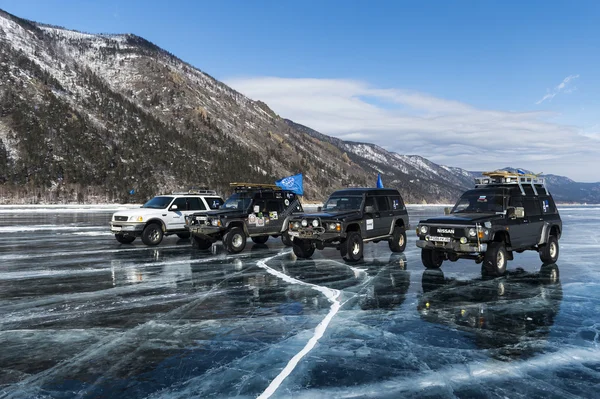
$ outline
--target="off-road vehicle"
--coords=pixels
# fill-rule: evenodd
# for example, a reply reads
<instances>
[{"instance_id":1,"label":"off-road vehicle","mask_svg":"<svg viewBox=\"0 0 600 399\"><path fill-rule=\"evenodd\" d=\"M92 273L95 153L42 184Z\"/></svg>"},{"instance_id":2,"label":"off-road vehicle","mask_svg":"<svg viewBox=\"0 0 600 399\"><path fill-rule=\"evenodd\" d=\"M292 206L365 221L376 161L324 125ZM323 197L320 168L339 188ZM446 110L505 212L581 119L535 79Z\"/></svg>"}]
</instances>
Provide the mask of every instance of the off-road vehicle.
<instances>
[{"instance_id":1,"label":"off-road vehicle","mask_svg":"<svg viewBox=\"0 0 600 399\"><path fill-rule=\"evenodd\" d=\"M207 212L196 212L186 218L186 227L191 235L193 247L200 249L208 249L215 242L221 240L229 253L240 253L245 247L248 236L257 244L265 244L270 236L280 237L285 245L292 245L286 231L288 219L294 212L303 212L302 206L297 195L293 192L270 184L232 183L235 191L218 210Z\"/></svg>"},{"instance_id":2,"label":"off-road vehicle","mask_svg":"<svg viewBox=\"0 0 600 399\"><path fill-rule=\"evenodd\" d=\"M157 196L147 202L140 208L120 211L113 214L110 224L111 232L115 234L115 238L121 243L132 243L137 237L141 237L144 244L152 246L160 243L165 235L177 234L181 239L189 238L189 233L185 227L185 216L202 210L217 209L223 204L223 200L215 191L202 189Z\"/></svg>"},{"instance_id":3,"label":"off-road vehicle","mask_svg":"<svg viewBox=\"0 0 600 399\"><path fill-rule=\"evenodd\" d=\"M293 240L293 250L298 258L311 258L316 248L321 250L327 247L334 247L339 250L343 259L349 262L359 261L363 256L363 243L368 242L388 241L390 249L394 252L403 252L406 245L406 235L405 230L409 225L408 215L402 198L397 189L367 188L349 188L334 192L317 213L311 214L294 215L289 221L288 234Z\"/></svg>"},{"instance_id":4,"label":"off-road vehicle","mask_svg":"<svg viewBox=\"0 0 600 399\"><path fill-rule=\"evenodd\" d=\"M439 268L445 260L455 261L461 258L472 259L479 263L483 262L482 271L490 275L501 275L505 273L508 260L512 260L515 252L519 253L528 250L538 251L543 263L555 263L559 255L559 241L562 230L562 223L554 201L546 187L544 178L536 175L512 173L506 171L484 172L482 177L476 179L476 188L465 192L458 201L452 210L447 209L447 216L421 220L416 230L418 238L416 245L422 249L421 256L424 266L429 269Z\"/></svg>"}]
</instances>

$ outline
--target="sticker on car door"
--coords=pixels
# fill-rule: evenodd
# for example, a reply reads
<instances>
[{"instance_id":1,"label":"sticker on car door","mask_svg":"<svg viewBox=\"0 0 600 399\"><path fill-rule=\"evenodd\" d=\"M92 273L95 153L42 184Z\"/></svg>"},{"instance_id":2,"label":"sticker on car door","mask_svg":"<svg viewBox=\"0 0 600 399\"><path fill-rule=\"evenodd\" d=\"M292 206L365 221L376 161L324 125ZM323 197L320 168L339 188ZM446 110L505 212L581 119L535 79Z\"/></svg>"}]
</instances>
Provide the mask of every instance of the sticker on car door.
<instances>
[{"instance_id":1,"label":"sticker on car door","mask_svg":"<svg viewBox=\"0 0 600 399\"><path fill-rule=\"evenodd\" d=\"M367 219L366 222L366 230L373 230L373 219Z\"/></svg>"}]
</instances>

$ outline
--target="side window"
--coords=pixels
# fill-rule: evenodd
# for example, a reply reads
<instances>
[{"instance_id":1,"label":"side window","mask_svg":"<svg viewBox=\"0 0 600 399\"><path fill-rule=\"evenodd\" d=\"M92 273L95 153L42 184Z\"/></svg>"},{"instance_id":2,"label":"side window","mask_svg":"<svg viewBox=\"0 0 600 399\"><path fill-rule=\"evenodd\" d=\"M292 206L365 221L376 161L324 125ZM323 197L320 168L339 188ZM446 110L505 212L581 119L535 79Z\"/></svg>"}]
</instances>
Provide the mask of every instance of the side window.
<instances>
[{"instance_id":1,"label":"side window","mask_svg":"<svg viewBox=\"0 0 600 399\"><path fill-rule=\"evenodd\" d=\"M509 206L512 207L523 207L523 198L520 196L511 196L509 200Z\"/></svg>"},{"instance_id":2,"label":"side window","mask_svg":"<svg viewBox=\"0 0 600 399\"><path fill-rule=\"evenodd\" d=\"M267 212L277 212L279 213L283 211L283 202L276 200L268 200L267 202L266 209L267 207Z\"/></svg>"},{"instance_id":3,"label":"side window","mask_svg":"<svg viewBox=\"0 0 600 399\"><path fill-rule=\"evenodd\" d=\"M205 200L211 210L219 209L222 204L224 203L222 199L218 197L205 197ZM203 203L202 206L204 206Z\"/></svg>"},{"instance_id":4,"label":"side window","mask_svg":"<svg viewBox=\"0 0 600 399\"><path fill-rule=\"evenodd\" d=\"M178 199L177 197L171 205L171 208L173 205L177 205L179 211L183 211L188 210L188 207L187 198L183 197L179 197Z\"/></svg>"},{"instance_id":5,"label":"side window","mask_svg":"<svg viewBox=\"0 0 600 399\"><path fill-rule=\"evenodd\" d=\"M253 207L252 212L255 206L259 208L259 212L266 213L267 211L266 205L266 201L261 199L256 199L253 203Z\"/></svg>"},{"instance_id":6,"label":"side window","mask_svg":"<svg viewBox=\"0 0 600 399\"><path fill-rule=\"evenodd\" d=\"M371 206L375 207L375 201L374 197L366 197L365 202L365 210L367 206Z\"/></svg>"},{"instance_id":7,"label":"side window","mask_svg":"<svg viewBox=\"0 0 600 399\"><path fill-rule=\"evenodd\" d=\"M399 196L391 196L389 199L391 203L391 209L394 210L403 210L404 208L404 204L401 197Z\"/></svg>"},{"instance_id":8,"label":"side window","mask_svg":"<svg viewBox=\"0 0 600 399\"><path fill-rule=\"evenodd\" d=\"M540 200L540 206L542 210L542 213L545 214L556 213L556 207L552 197L541 197Z\"/></svg>"},{"instance_id":9,"label":"side window","mask_svg":"<svg viewBox=\"0 0 600 399\"><path fill-rule=\"evenodd\" d=\"M390 209L387 197L383 196L379 196L375 197L377 204L379 212L391 210Z\"/></svg>"},{"instance_id":10,"label":"side window","mask_svg":"<svg viewBox=\"0 0 600 399\"><path fill-rule=\"evenodd\" d=\"M533 197L526 197L524 200L525 212L526 216L538 216L541 214L541 210L539 202L537 198Z\"/></svg>"},{"instance_id":11,"label":"side window","mask_svg":"<svg viewBox=\"0 0 600 399\"><path fill-rule=\"evenodd\" d=\"M188 210L194 211L199 210L206 210L206 208L199 197L188 198L189 207Z\"/></svg>"}]
</instances>

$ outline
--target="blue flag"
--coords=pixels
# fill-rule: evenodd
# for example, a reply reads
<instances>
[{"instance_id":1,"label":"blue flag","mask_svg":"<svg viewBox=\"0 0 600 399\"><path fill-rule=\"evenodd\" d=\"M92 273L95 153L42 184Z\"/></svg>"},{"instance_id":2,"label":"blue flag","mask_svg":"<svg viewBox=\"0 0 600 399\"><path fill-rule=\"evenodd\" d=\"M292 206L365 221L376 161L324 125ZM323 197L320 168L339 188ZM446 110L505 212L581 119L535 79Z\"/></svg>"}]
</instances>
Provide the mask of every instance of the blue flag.
<instances>
[{"instance_id":1,"label":"blue flag","mask_svg":"<svg viewBox=\"0 0 600 399\"><path fill-rule=\"evenodd\" d=\"M293 192L298 195L303 195L303 174L298 174L292 176L286 177L275 182L275 184L280 187L284 189L289 190Z\"/></svg>"},{"instance_id":2,"label":"blue flag","mask_svg":"<svg viewBox=\"0 0 600 399\"><path fill-rule=\"evenodd\" d=\"M135 189L131 189L129 192L130 195L134 195L135 193Z\"/></svg>"},{"instance_id":3,"label":"blue flag","mask_svg":"<svg viewBox=\"0 0 600 399\"><path fill-rule=\"evenodd\" d=\"M518 174L522 174L523 175L527 173L525 171L521 169L518 169L516 170Z\"/></svg>"},{"instance_id":4,"label":"blue flag","mask_svg":"<svg viewBox=\"0 0 600 399\"><path fill-rule=\"evenodd\" d=\"M379 173L378 176L376 187L379 188L384 188L383 182L382 181L381 176Z\"/></svg>"}]
</instances>

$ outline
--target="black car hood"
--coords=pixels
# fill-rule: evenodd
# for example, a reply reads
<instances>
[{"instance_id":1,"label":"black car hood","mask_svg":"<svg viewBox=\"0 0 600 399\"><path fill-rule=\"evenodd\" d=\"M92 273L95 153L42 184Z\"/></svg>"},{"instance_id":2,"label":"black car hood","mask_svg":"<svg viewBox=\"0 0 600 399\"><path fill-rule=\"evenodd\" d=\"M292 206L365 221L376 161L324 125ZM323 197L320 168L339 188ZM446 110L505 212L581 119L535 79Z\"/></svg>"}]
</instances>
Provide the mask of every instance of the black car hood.
<instances>
[{"instance_id":1,"label":"black car hood","mask_svg":"<svg viewBox=\"0 0 600 399\"><path fill-rule=\"evenodd\" d=\"M503 215L486 213L461 213L459 214L454 214L443 216L430 218L425 220L421 220L420 222L425 224L429 223L436 224L473 224L479 222L490 220L497 220L503 218Z\"/></svg>"},{"instance_id":2,"label":"black car hood","mask_svg":"<svg viewBox=\"0 0 600 399\"><path fill-rule=\"evenodd\" d=\"M294 215L294 219L309 218L332 219L341 219L350 216L358 216L360 212L356 211L348 211L344 212L329 212L307 213Z\"/></svg>"},{"instance_id":3,"label":"black car hood","mask_svg":"<svg viewBox=\"0 0 600 399\"><path fill-rule=\"evenodd\" d=\"M245 211L241 211L237 209L219 209L217 210L207 211L194 213L195 216L199 216L220 217L247 217L248 213Z\"/></svg>"}]
</instances>

